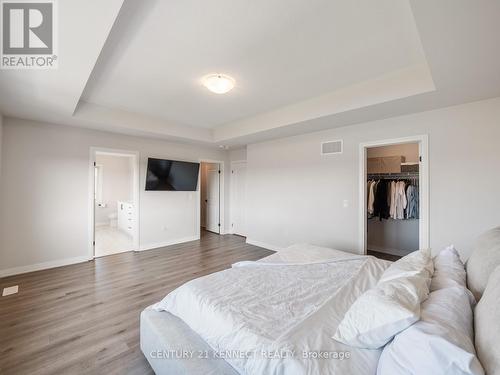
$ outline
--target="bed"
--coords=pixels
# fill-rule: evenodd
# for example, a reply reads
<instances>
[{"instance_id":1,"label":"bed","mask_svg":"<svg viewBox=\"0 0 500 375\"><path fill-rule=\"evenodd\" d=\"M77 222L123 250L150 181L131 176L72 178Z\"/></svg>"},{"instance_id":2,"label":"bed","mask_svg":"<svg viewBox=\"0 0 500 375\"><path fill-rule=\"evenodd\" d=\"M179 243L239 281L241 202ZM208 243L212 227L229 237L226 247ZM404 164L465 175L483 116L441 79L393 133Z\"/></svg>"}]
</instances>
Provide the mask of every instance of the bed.
<instances>
[{"instance_id":1,"label":"bed","mask_svg":"<svg viewBox=\"0 0 500 375\"><path fill-rule=\"evenodd\" d=\"M374 287L381 276L391 263L369 256L363 256L304 244L296 245L256 262L239 262L229 269L190 281L174 291L164 300L145 309L141 314L141 348L156 374L376 374L382 349L364 349L353 347L332 339L336 329L351 305L364 293ZM481 250L471 257L471 272L475 277L481 267L479 259L488 258L489 268L496 258L490 249L488 257ZM478 307L490 326L494 307ZM491 354L491 349L479 346L483 352L482 357L491 361L497 361L497 353ZM476 320L476 330L487 336L483 341L490 343L492 339ZM490 236L490 245L500 240L500 230L497 236ZM483 277L480 283L486 284Z\"/></svg>"}]
</instances>

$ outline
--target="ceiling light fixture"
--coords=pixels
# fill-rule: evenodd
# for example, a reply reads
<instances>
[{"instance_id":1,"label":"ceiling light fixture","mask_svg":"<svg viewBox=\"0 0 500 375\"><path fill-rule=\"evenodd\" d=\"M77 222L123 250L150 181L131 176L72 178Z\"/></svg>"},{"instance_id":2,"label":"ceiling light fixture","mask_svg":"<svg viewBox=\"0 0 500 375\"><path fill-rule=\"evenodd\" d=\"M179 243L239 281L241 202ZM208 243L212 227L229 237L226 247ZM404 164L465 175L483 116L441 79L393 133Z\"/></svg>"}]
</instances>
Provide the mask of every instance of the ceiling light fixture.
<instances>
[{"instance_id":1,"label":"ceiling light fixture","mask_svg":"<svg viewBox=\"0 0 500 375\"><path fill-rule=\"evenodd\" d=\"M209 90L214 93L220 94L224 94L228 92L235 87L235 81L232 77L222 74L210 74L203 77L202 80L204 86Z\"/></svg>"}]
</instances>

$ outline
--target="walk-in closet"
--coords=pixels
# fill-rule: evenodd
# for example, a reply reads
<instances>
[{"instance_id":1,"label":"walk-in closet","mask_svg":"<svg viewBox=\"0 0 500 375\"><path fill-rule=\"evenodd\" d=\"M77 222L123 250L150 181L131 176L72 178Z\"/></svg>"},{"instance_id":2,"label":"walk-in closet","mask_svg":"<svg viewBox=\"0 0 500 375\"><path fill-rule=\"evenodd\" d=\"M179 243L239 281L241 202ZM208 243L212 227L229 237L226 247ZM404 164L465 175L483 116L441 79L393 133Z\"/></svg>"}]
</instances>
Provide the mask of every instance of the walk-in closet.
<instances>
[{"instance_id":1,"label":"walk-in closet","mask_svg":"<svg viewBox=\"0 0 500 375\"><path fill-rule=\"evenodd\" d=\"M419 144L414 143L401 144L368 148L367 152L366 169L367 173L366 180L367 187L366 191L367 225L367 253L380 256L392 260L419 249L419 201L420 197Z\"/></svg>"}]
</instances>

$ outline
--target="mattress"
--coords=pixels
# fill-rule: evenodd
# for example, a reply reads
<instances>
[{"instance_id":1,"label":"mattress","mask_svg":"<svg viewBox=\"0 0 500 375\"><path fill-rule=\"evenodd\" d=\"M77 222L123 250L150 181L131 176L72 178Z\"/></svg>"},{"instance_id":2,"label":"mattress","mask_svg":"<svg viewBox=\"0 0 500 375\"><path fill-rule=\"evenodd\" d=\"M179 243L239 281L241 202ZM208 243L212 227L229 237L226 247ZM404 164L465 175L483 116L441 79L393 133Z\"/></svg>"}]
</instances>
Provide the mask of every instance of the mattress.
<instances>
[{"instance_id":1,"label":"mattress","mask_svg":"<svg viewBox=\"0 0 500 375\"><path fill-rule=\"evenodd\" d=\"M235 268L242 267L241 274L233 268L186 284L194 285L196 289L171 293L165 305L157 304L156 309L169 311L155 311L150 307L141 314L141 348L157 374L169 374L302 373L333 372L359 374L375 373L380 351L353 349L335 341L331 337L341 316L359 294L373 285L389 263L368 257L307 245L299 245L277 253L258 262L244 262ZM240 353L247 353L253 348L261 356L239 357ZM297 283L296 275L305 280L304 290L295 295L295 291L303 287L302 283ZM266 285L276 285L280 280L282 285L268 293ZM249 287L241 294L240 286ZM275 358L268 356L275 352L279 353ZM272 309L266 308L265 304L273 305ZM324 276L332 278L325 283ZM267 300L261 301L261 296Z\"/></svg>"},{"instance_id":2,"label":"mattress","mask_svg":"<svg viewBox=\"0 0 500 375\"><path fill-rule=\"evenodd\" d=\"M257 262L270 263L309 263L335 259L346 259L356 257L364 257L364 256L338 250L307 244L296 244L277 252L267 257L261 259Z\"/></svg>"},{"instance_id":3,"label":"mattress","mask_svg":"<svg viewBox=\"0 0 500 375\"><path fill-rule=\"evenodd\" d=\"M235 375L239 374L224 360L216 358L213 349L198 335L193 331L180 319L167 312L160 312L153 310L151 306L141 312L140 321L140 346L142 351L156 374L175 375L220 375Z\"/></svg>"}]
</instances>

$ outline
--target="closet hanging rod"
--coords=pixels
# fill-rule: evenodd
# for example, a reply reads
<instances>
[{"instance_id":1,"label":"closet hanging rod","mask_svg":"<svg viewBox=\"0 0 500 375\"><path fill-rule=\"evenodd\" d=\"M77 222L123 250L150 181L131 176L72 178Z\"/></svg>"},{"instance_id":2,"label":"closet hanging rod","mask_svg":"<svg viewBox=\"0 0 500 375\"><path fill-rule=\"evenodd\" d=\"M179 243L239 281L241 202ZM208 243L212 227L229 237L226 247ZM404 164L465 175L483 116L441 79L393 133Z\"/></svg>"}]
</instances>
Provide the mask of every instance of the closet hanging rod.
<instances>
[{"instance_id":1,"label":"closet hanging rod","mask_svg":"<svg viewBox=\"0 0 500 375\"><path fill-rule=\"evenodd\" d=\"M367 174L368 179L373 178L384 179L384 178L388 179L401 178L419 178L419 173L417 172L403 172L399 173L371 173Z\"/></svg>"}]
</instances>

